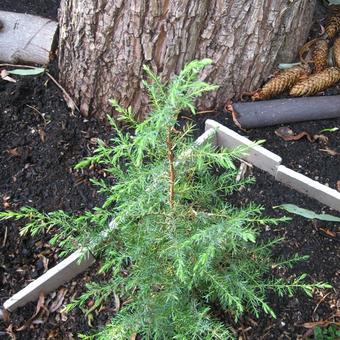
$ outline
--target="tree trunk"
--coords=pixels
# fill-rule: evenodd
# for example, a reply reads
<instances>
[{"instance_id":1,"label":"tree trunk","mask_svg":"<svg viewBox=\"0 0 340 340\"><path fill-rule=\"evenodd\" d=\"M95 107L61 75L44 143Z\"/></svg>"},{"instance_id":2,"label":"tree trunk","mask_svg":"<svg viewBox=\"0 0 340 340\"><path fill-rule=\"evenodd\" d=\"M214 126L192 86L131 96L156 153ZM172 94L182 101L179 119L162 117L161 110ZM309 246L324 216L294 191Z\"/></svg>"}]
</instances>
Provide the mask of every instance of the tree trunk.
<instances>
[{"instance_id":1,"label":"tree trunk","mask_svg":"<svg viewBox=\"0 0 340 340\"><path fill-rule=\"evenodd\" d=\"M143 74L142 64L148 64L165 79L180 71L184 64L194 59L209 58L214 59L214 64L205 70L202 79L221 86L217 92L205 95L198 103L199 109L209 109L223 105L227 99L246 91L254 90L272 71L277 62L294 62L298 50L306 40L311 24L316 0L175 0L62 0L60 12L60 29L59 52L60 80L79 106L84 115L94 114L99 116L113 112L107 100L114 97L124 106L132 106L137 114L146 111L147 102L141 81Z\"/></svg>"}]
</instances>

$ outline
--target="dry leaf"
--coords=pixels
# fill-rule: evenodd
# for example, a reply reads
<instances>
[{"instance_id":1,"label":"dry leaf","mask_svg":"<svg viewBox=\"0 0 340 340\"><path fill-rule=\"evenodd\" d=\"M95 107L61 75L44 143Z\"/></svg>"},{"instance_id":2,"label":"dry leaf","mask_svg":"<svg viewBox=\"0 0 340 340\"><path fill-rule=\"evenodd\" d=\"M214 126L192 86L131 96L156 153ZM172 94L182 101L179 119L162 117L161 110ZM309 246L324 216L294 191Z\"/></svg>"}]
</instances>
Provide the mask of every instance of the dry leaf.
<instances>
[{"instance_id":1,"label":"dry leaf","mask_svg":"<svg viewBox=\"0 0 340 340\"><path fill-rule=\"evenodd\" d=\"M16 83L16 80L9 76L9 74L7 70L3 69L3 71L2 69L0 75L2 79L7 81Z\"/></svg>"},{"instance_id":2,"label":"dry leaf","mask_svg":"<svg viewBox=\"0 0 340 340\"><path fill-rule=\"evenodd\" d=\"M322 143L327 144L329 140L327 136L320 134L316 134L312 136L316 142L316 140L318 140Z\"/></svg>"},{"instance_id":3,"label":"dry leaf","mask_svg":"<svg viewBox=\"0 0 340 340\"><path fill-rule=\"evenodd\" d=\"M241 162L239 170L236 177L236 182L240 182L240 180L244 179L246 173L248 169L248 167L246 163L242 162Z\"/></svg>"},{"instance_id":4,"label":"dry leaf","mask_svg":"<svg viewBox=\"0 0 340 340\"><path fill-rule=\"evenodd\" d=\"M39 128L38 131L40 138L43 143L45 142L46 133L45 132L42 128Z\"/></svg>"},{"instance_id":5,"label":"dry leaf","mask_svg":"<svg viewBox=\"0 0 340 340\"><path fill-rule=\"evenodd\" d=\"M37 304L35 314L31 317L33 317L37 316L41 309L45 307L45 296L44 292L40 292L39 297Z\"/></svg>"},{"instance_id":6,"label":"dry leaf","mask_svg":"<svg viewBox=\"0 0 340 340\"><path fill-rule=\"evenodd\" d=\"M295 141L299 140L304 137L306 137L307 138L309 142L316 142L314 141L319 140L322 142L326 144L328 141L328 137L325 136L320 134L312 135L309 133L305 131L301 132L297 134L294 133L293 130L288 127L280 127L279 129L275 130L275 134L281 138L286 141Z\"/></svg>"},{"instance_id":7,"label":"dry leaf","mask_svg":"<svg viewBox=\"0 0 340 340\"><path fill-rule=\"evenodd\" d=\"M320 227L319 229L323 232L328 236L332 237L333 238L337 237L337 233L325 228Z\"/></svg>"},{"instance_id":8,"label":"dry leaf","mask_svg":"<svg viewBox=\"0 0 340 340\"><path fill-rule=\"evenodd\" d=\"M48 310L52 313L56 311L60 308L63 303L65 296L67 292L67 289L65 288L61 288L58 293L58 294L56 298Z\"/></svg>"},{"instance_id":9,"label":"dry leaf","mask_svg":"<svg viewBox=\"0 0 340 340\"><path fill-rule=\"evenodd\" d=\"M44 256L45 255L39 254L39 256L38 256L42 261L44 269L44 274L48 269L48 267L49 259Z\"/></svg>"},{"instance_id":10,"label":"dry leaf","mask_svg":"<svg viewBox=\"0 0 340 340\"><path fill-rule=\"evenodd\" d=\"M120 299L118 295L114 293L115 307L116 314L118 311L119 313L120 307L121 309Z\"/></svg>"},{"instance_id":11,"label":"dry leaf","mask_svg":"<svg viewBox=\"0 0 340 340\"><path fill-rule=\"evenodd\" d=\"M8 209L12 206L11 205L9 201L10 200L10 196L3 196L2 201L3 201L3 205L4 209Z\"/></svg>"},{"instance_id":12,"label":"dry leaf","mask_svg":"<svg viewBox=\"0 0 340 340\"><path fill-rule=\"evenodd\" d=\"M63 97L67 106L71 111L72 115L74 115L74 113L77 108L77 107L74 102L68 94L64 93L63 92Z\"/></svg>"},{"instance_id":13,"label":"dry leaf","mask_svg":"<svg viewBox=\"0 0 340 340\"><path fill-rule=\"evenodd\" d=\"M54 330L49 331L47 338L47 340L54 340L60 338L59 330L58 329L54 329Z\"/></svg>"},{"instance_id":14,"label":"dry leaf","mask_svg":"<svg viewBox=\"0 0 340 340\"><path fill-rule=\"evenodd\" d=\"M8 154L12 157L19 157L20 155L19 150L18 152L18 148L14 148L6 150Z\"/></svg>"},{"instance_id":15,"label":"dry leaf","mask_svg":"<svg viewBox=\"0 0 340 340\"><path fill-rule=\"evenodd\" d=\"M137 333L135 333L131 335L130 340L136 340L137 336Z\"/></svg>"},{"instance_id":16,"label":"dry leaf","mask_svg":"<svg viewBox=\"0 0 340 340\"><path fill-rule=\"evenodd\" d=\"M8 311L5 309L0 309L0 320L2 320L6 323L9 323L10 321L10 316L8 315L10 315Z\"/></svg>"},{"instance_id":17,"label":"dry leaf","mask_svg":"<svg viewBox=\"0 0 340 340\"><path fill-rule=\"evenodd\" d=\"M45 296L43 292L42 291L39 295L39 297L36 308L35 312L30 319L27 320L24 324L24 325L16 329L17 332L23 331L30 327L30 326L36 317L37 317L41 310L45 311L48 315L48 311L45 305Z\"/></svg>"},{"instance_id":18,"label":"dry leaf","mask_svg":"<svg viewBox=\"0 0 340 340\"><path fill-rule=\"evenodd\" d=\"M16 340L16 336L13 330L13 325L11 324L10 326L6 328L6 331L8 335L9 335L11 340Z\"/></svg>"},{"instance_id":19,"label":"dry leaf","mask_svg":"<svg viewBox=\"0 0 340 340\"><path fill-rule=\"evenodd\" d=\"M337 326L340 326L340 322L334 322L326 320L324 321L308 322L303 324L303 327L308 328L315 328L316 326L325 327L329 325L333 324Z\"/></svg>"},{"instance_id":20,"label":"dry leaf","mask_svg":"<svg viewBox=\"0 0 340 340\"><path fill-rule=\"evenodd\" d=\"M336 156L340 155L340 153L335 150L332 149L328 147L323 148L325 149L319 149L319 150L327 153L332 156Z\"/></svg>"}]
</instances>

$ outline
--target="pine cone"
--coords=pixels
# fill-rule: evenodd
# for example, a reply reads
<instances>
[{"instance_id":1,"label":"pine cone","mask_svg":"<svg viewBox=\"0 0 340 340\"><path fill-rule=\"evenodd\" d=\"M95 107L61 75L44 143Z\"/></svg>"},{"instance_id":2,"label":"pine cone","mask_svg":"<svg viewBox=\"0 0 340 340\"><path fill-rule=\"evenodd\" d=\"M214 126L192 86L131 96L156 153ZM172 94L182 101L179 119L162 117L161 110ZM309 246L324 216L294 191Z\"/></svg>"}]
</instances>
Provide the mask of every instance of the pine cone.
<instances>
[{"instance_id":1,"label":"pine cone","mask_svg":"<svg viewBox=\"0 0 340 340\"><path fill-rule=\"evenodd\" d=\"M335 41L333 47L333 53L335 65L340 68L340 37L338 37Z\"/></svg>"},{"instance_id":2,"label":"pine cone","mask_svg":"<svg viewBox=\"0 0 340 340\"><path fill-rule=\"evenodd\" d=\"M295 96L308 96L313 95L330 87L336 83L340 80L340 69L333 67L332 68L328 68L321 72L316 74L312 75L306 79L301 81L294 85L290 91L290 95Z\"/></svg>"},{"instance_id":3,"label":"pine cone","mask_svg":"<svg viewBox=\"0 0 340 340\"><path fill-rule=\"evenodd\" d=\"M330 39L334 38L337 32L340 31L340 17L338 16L332 16L328 21L325 28L325 31L329 39Z\"/></svg>"},{"instance_id":4,"label":"pine cone","mask_svg":"<svg viewBox=\"0 0 340 340\"><path fill-rule=\"evenodd\" d=\"M316 40L313 50L313 60L315 67L315 72L318 73L322 71L326 68L327 68L328 48L328 44L326 40L318 40L317 42Z\"/></svg>"},{"instance_id":5,"label":"pine cone","mask_svg":"<svg viewBox=\"0 0 340 340\"><path fill-rule=\"evenodd\" d=\"M279 94L290 88L302 78L307 76L310 72L310 68L306 65L302 65L300 66L296 66L286 70L282 71L275 76L271 79L258 91L252 96L252 100L258 100L267 99Z\"/></svg>"}]
</instances>

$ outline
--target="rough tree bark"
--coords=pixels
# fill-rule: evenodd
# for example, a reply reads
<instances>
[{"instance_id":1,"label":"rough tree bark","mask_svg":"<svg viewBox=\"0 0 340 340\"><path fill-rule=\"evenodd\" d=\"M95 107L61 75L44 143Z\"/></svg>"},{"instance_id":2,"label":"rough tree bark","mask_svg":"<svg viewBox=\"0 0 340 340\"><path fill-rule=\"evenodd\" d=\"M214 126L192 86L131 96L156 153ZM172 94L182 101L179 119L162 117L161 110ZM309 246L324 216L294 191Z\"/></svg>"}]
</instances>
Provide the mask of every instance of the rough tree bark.
<instances>
[{"instance_id":1,"label":"rough tree bark","mask_svg":"<svg viewBox=\"0 0 340 340\"><path fill-rule=\"evenodd\" d=\"M217 93L207 95L200 100L198 109L207 109L222 105L226 99L258 87L261 81L269 75L276 63L293 61L299 48L307 38L311 23L316 0L127 0L62 0L59 19L60 25L59 55L60 79L62 83L79 105L84 115L92 114L101 116L112 111L107 99L115 97L124 106L131 106L139 113L145 109L146 98L141 85L142 65L147 63L165 79L176 73L189 61L208 57L214 60L214 65L206 69L202 77L207 81L220 85Z\"/></svg>"}]
</instances>

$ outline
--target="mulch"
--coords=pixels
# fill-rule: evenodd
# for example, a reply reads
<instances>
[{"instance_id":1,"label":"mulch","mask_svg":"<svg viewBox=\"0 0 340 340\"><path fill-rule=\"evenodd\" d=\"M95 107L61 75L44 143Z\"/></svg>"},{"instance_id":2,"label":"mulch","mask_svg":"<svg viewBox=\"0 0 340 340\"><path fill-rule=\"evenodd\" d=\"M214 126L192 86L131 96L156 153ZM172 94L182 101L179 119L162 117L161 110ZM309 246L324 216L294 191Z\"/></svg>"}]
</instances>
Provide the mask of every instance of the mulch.
<instances>
[{"instance_id":1,"label":"mulch","mask_svg":"<svg viewBox=\"0 0 340 340\"><path fill-rule=\"evenodd\" d=\"M110 130L101 122L71 114L67 107L59 89L44 76L20 78L16 84L0 81L0 209L9 208L14 209L27 204L43 211L61 209L78 214L101 203L102 199L88 181L90 176L101 176L93 170L75 171L72 167L93 150L96 138L109 139ZM78 308L67 314L62 312L62 307L70 301L72 297L80 295L88 281L104 279L96 275L95 268L89 270L45 298L45 303L50 311L49 315L43 313L21 331L16 331L34 314L36 303L31 303L11 314L10 323L0 322L0 337L9 338L12 329L17 339L75 339L77 333L85 333L102 326L113 314L113 300L87 318ZM298 263L292 270L276 273L286 278L307 272L309 281L326 281L338 288L340 279L337 268L339 245L339 239L329 236L325 231L338 232L338 225L330 222L316 222L295 216L291 221L276 227L263 226L260 239L265 240L284 236L284 242L275 249L275 255L284 257L297 253L310 256L310 261ZM307 329L303 327L304 323L333 319L337 308L337 296L335 290L316 292L312 300L301 293L284 298L269 294L269 302L277 314L277 320L263 314L259 319L245 313L240 323L232 325L242 339L295 339L307 333ZM36 237L19 237L19 231L24 222L6 221L0 223L0 305L14 293L59 261L58 250L47 243L52 233ZM285 165L331 186L339 179L339 157L329 155L319 150L322 145L306 141L285 142L273 133L278 127L240 131L254 140L266 139L265 147L281 155ZM318 212L332 212L321 204L275 182L272 177L254 168L251 173L257 178L256 183L233 195L230 202L240 205L254 201L265 206L265 215L282 216L283 212L272 207L284 203L293 203ZM32 0L24 2L3 0L0 5L0 9L21 11L55 18L59 1ZM181 123L193 118L198 126L196 134L203 133L205 119L211 118L237 130L228 114L221 112L217 114L192 116L185 114L181 117ZM316 133L325 128L340 126L340 119L300 123L290 126L296 132L305 131ZM340 131L326 135L330 138L329 148L340 148ZM55 312L51 306L62 298L61 306Z\"/></svg>"}]
</instances>

